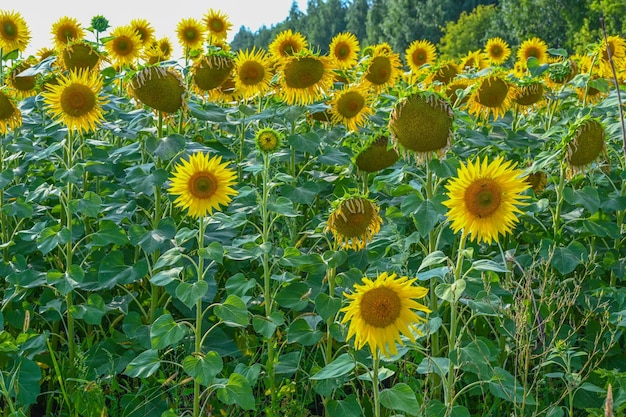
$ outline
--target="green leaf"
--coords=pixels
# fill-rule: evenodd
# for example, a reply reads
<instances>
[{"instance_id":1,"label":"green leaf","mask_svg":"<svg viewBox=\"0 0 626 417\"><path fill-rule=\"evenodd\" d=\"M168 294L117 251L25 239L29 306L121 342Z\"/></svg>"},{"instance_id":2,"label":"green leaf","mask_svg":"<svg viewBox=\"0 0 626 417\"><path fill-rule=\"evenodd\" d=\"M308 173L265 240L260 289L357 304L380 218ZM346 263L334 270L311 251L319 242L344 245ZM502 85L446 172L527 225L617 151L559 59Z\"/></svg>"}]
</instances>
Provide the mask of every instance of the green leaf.
<instances>
[{"instance_id":1,"label":"green leaf","mask_svg":"<svg viewBox=\"0 0 626 417\"><path fill-rule=\"evenodd\" d=\"M93 218L97 218L100 214L102 206L102 201L101 197L97 194L91 191L86 191L82 199L70 201L70 209L74 212L82 214L85 216Z\"/></svg>"},{"instance_id":2,"label":"green leaf","mask_svg":"<svg viewBox=\"0 0 626 417\"><path fill-rule=\"evenodd\" d=\"M410 388L407 384L399 383L388 389L384 389L380 394L380 400L382 405L389 409L402 411L414 415L419 411L419 404L416 398L414 390Z\"/></svg>"},{"instance_id":3,"label":"green leaf","mask_svg":"<svg viewBox=\"0 0 626 417\"><path fill-rule=\"evenodd\" d=\"M288 136L287 138L288 144L298 151L307 153L312 154L316 154L319 147L320 141L319 135L314 132L309 132L305 134L300 134Z\"/></svg>"},{"instance_id":4,"label":"green leaf","mask_svg":"<svg viewBox=\"0 0 626 417\"><path fill-rule=\"evenodd\" d=\"M41 368L32 360L22 356L18 356L14 365L10 372L0 372L0 377L4 378L4 384L9 390L11 397L15 398L17 404L26 407L30 405L35 404L40 393L40 381L42 377Z\"/></svg>"},{"instance_id":5,"label":"green leaf","mask_svg":"<svg viewBox=\"0 0 626 417\"><path fill-rule=\"evenodd\" d=\"M279 291L275 298L275 300L281 307L290 308L296 311L299 311L305 308L309 304L308 296L310 293L311 289L306 283L299 282L289 284Z\"/></svg>"},{"instance_id":6,"label":"green leaf","mask_svg":"<svg viewBox=\"0 0 626 417\"><path fill-rule=\"evenodd\" d=\"M288 343L299 343L304 346L310 346L314 345L320 341L323 335L321 331L311 328L308 322L302 318L298 318L291 324L287 330L287 339Z\"/></svg>"},{"instance_id":7,"label":"green leaf","mask_svg":"<svg viewBox=\"0 0 626 417\"><path fill-rule=\"evenodd\" d=\"M180 152L184 150L187 141L184 136L177 134L173 134L162 138L150 137L146 140L146 146L149 152L159 157L164 160L170 160L177 156Z\"/></svg>"},{"instance_id":8,"label":"green leaf","mask_svg":"<svg viewBox=\"0 0 626 417\"><path fill-rule=\"evenodd\" d=\"M440 221L440 216L441 208L436 205L432 200L425 200L420 203L414 213L414 219L419 232L422 237L427 236Z\"/></svg>"},{"instance_id":9,"label":"green leaf","mask_svg":"<svg viewBox=\"0 0 626 417\"><path fill-rule=\"evenodd\" d=\"M354 394L351 394L343 400L330 399L327 404L328 411L330 416L355 417L359 417L363 416L359 402Z\"/></svg>"},{"instance_id":10,"label":"green leaf","mask_svg":"<svg viewBox=\"0 0 626 417\"><path fill-rule=\"evenodd\" d=\"M174 265L182 258L182 254L179 247L173 247L164 253L160 255L157 261L154 266L155 270L168 266Z\"/></svg>"},{"instance_id":11,"label":"green leaf","mask_svg":"<svg viewBox=\"0 0 626 417\"><path fill-rule=\"evenodd\" d=\"M232 294L236 295L240 297L244 297L249 291L253 289L257 286L257 282L253 279L248 279L243 273L238 273L228 279L225 286L228 294Z\"/></svg>"},{"instance_id":12,"label":"green leaf","mask_svg":"<svg viewBox=\"0 0 626 417\"><path fill-rule=\"evenodd\" d=\"M481 259L473 262L472 265L473 269L480 271L489 271L505 273L510 272L505 266L488 259Z\"/></svg>"},{"instance_id":13,"label":"green leaf","mask_svg":"<svg viewBox=\"0 0 626 417\"><path fill-rule=\"evenodd\" d=\"M157 350L150 349L145 351L140 354L127 365L124 374L131 377L142 378L147 378L156 372L160 366L160 361Z\"/></svg>"},{"instance_id":14,"label":"green leaf","mask_svg":"<svg viewBox=\"0 0 626 417\"><path fill-rule=\"evenodd\" d=\"M417 372L421 374L426 374L435 373L441 377L445 377L448 372L450 364L450 360L448 358L440 357L425 357L418 366Z\"/></svg>"},{"instance_id":15,"label":"green leaf","mask_svg":"<svg viewBox=\"0 0 626 417\"><path fill-rule=\"evenodd\" d=\"M433 265L437 265L447 261L448 257L441 251L434 251L436 252L429 253L422 261L418 269L418 272L424 269Z\"/></svg>"},{"instance_id":16,"label":"green leaf","mask_svg":"<svg viewBox=\"0 0 626 417\"><path fill-rule=\"evenodd\" d=\"M337 378L348 374L355 368L356 364L354 359L349 353L344 353L338 357L319 371L310 377L311 380L320 380L333 378Z\"/></svg>"},{"instance_id":17,"label":"green leaf","mask_svg":"<svg viewBox=\"0 0 626 417\"><path fill-rule=\"evenodd\" d=\"M209 386L213 381L215 377L223 368L223 362L221 357L216 351L211 351L205 355L189 356L185 357L182 364L184 371L202 385Z\"/></svg>"},{"instance_id":18,"label":"green leaf","mask_svg":"<svg viewBox=\"0 0 626 417\"><path fill-rule=\"evenodd\" d=\"M466 286L466 281L462 279L456 281L452 284L442 283L438 285L435 289L435 293L437 297L450 303L455 302L459 300Z\"/></svg>"},{"instance_id":19,"label":"green leaf","mask_svg":"<svg viewBox=\"0 0 626 417\"><path fill-rule=\"evenodd\" d=\"M178 279L180 274L184 267L174 267L161 271L154 275L150 278L150 282L158 286L165 286Z\"/></svg>"},{"instance_id":20,"label":"green leaf","mask_svg":"<svg viewBox=\"0 0 626 417\"><path fill-rule=\"evenodd\" d=\"M110 220L102 220L99 224L99 231L91 235L93 246L105 246L110 244L114 244L120 246L127 244L129 241L123 229L114 222Z\"/></svg>"},{"instance_id":21,"label":"green leaf","mask_svg":"<svg viewBox=\"0 0 626 417\"><path fill-rule=\"evenodd\" d=\"M98 280L101 289L109 289L118 284L126 285L138 281L148 273L148 267L145 258L132 265L126 265L124 261L122 252L117 251L110 252L102 259L98 273Z\"/></svg>"},{"instance_id":22,"label":"green leaf","mask_svg":"<svg viewBox=\"0 0 626 417\"><path fill-rule=\"evenodd\" d=\"M203 258L212 260L221 265L223 261L224 253L224 249L222 245L218 242L211 242L208 246L204 248L199 252L199 256Z\"/></svg>"},{"instance_id":23,"label":"green leaf","mask_svg":"<svg viewBox=\"0 0 626 417\"><path fill-rule=\"evenodd\" d=\"M270 338L274 333L277 327L284 324L284 318L280 312L275 311L271 313L269 318L266 317L256 316L253 319L253 327L255 331L263 336L266 340Z\"/></svg>"},{"instance_id":24,"label":"green leaf","mask_svg":"<svg viewBox=\"0 0 626 417\"><path fill-rule=\"evenodd\" d=\"M249 318L248 311L245 304L241 298L232 294L227 297L224 303L216 305L214 309L215 315L227 325L234 327L246 327L249 323Z\"/></svg>"},{"instance_id":25,"label":"green leaf","mask_svg":"<svg viewBox=\"0 0 626 417\"><path fill-rule=\"evenodd\" d=\"M175 291L175 294L178 299L185 304L188 308L192 308L196 303L199 300L206 295L209 287L207 281L198 281L191 284L183 281L184 282L180 282Z\"/></svg>"},{"instance_id":26,"label":"green leaf","mask_svg":"<svg viewBox=\"0 0 626 417\"><path fill-rule=\"evenodd\" d=\"M85 304L74 305L70 307L70 312L74 318L84 320L87 324L94 325L100 325L102 318L106 312L106 306L102 297L97 294L91 294L88 298Z\"/></svg>"},{"instance_id":27,"label":"green leaf","mask_svg":"<svg viewBox=\"0 0 626 417\"><path fill-rule=\"evenodd\" d=\"M228 381L225 386L217 388L217 398L223 403L229 405L237 405L245 410L255 410L255 399L253 395L251 386L243 375L236 373L232 373L229 377Z\"/></svg>"},{"instance_id":28,"label":"green leaf","mask_svg":"<svg viewBox=\"0 0 626 417\"><path fill-rule=\"evenodd\" d=\"M181 323L177 324L174 320L171 314L165 314L158 317L151 326L150 334L152 349L162 349L177 343L185 336L185 325Z\"/></svg>"},{"instance_id":29,"label":"green leaf","mask_svg":"<svg viewBox=\"0 0 626 417\"><path fill-rule=\"evenodd\" d=\"M595 213L600 207L601 201L597 189L591 186L587 186L582 189L575 190L569 187L564 188L563 193L564 200L573 205L581 205L591 213Z\"/></svg>"},{"instance_id":30,"label":"green leaf","mask_svg":"<svg viewBox=\"0 0 626 417\"><path fill-rule=\"evenodd\" d=\"M293 206L293 202L290 200L282 196L278 196L273 202L268 203L268 211L280 214L287 217L296 217L300 215L296 212Z\"/></svg>"},{"instance_id":31,"label":"green leaf","mask_svg":"<svg viewBox=\"0 0 626 417\"><path fill-rule=\"evenodd\" d=\"M320 190L320 186L315 182L306 182L295 186L289 185L285 185L281 187L281 195L285 197L293 202L301 204L309 205L313 203Z\"/></svg>"},{"instance_id":32,"label":"green leaf","mask_svg":"<svg viewBox=\"0 0 626 417\"><path fill-rule=\"evenodd\" d=\"M330 297L327 293L320 292L315 299L315 306L316 310L322 318L322 319L327 320L335 316L341 307L342 303L341 299L334 297Z\"/></svg>"},{"instance_id":33,"label":"green leaf","mask_svg":"<svg viewBox=\"0 0 626 417\"><path fill-rule=\"evenodd\" d=\"M34 209L32 205L25 202L23 198L19 197L13 202L6 204L2 207L2 211L8 216L20 218L28 218L32 217Z\"/></svg>"},{"instance_id":34,"label":"green leaf","mask_svg":"<svg viewBox=\"0 0 626 417\"><path fill-rule=\"evenodd\" d=\"M37 247L43 255L47 254L59 245L67 244L71 239L71 234L70 230L65 227L62 228L58 225L53 225L55 226L48 227L42 230L39 234L37 238Z\"/></svg>"},{"instance_id":35,"label":"green leaf","mask_svg":"<svg viewBox=\"0 0 626 417\"><path fill-rule=\"evenodd\" d=\"M176 230L176 226L174 220L171 218L165 218L160 221L157 227L157 229L149 231L142 235L138 242L139 246L148 253L151 253L161 248L171 239L175 236Z\"/></svg>"},{"instance_id":36,"label":"green leaf","mask_svg":"<svg viewBox=\"0 0 626 417\"><path fill-rule=\"evenodd\" d=\"M127 171L126 182L136 193L142 193L148 196L153 196L156 188L162 187L169 177L169 172L163 169L156 169L151 172L145 172L150 170L151 167L145 165L143 166L138 166L131 168Z\"/></svg>"},{"instance_id":37,"label":"green leaf","mask_svg":"<svg viewBox=\"0 0 626 417\"><path fill-rule=\"evenodd\" d=\"M514 376L507 371L499 367L495 367L493 376L488 383L490 392L495 396L502 399L520 404L524 402L524 386L516 380ZM535 405L536 403L532 395L527 393L525 404L530 405Z\"/></svg>"},{"instance_id":38,"label":"green leaf","mask_svg":"<svg viewBox=\"0 0 626 417\"><path fill-rule=\"evenodd\" d=\"M564 275L571 273L581 262L580 257L568 247L559 247L555 249L553 254L550 260L550 265L556 269L559 272Z\"/></svg>"}]
</instances>

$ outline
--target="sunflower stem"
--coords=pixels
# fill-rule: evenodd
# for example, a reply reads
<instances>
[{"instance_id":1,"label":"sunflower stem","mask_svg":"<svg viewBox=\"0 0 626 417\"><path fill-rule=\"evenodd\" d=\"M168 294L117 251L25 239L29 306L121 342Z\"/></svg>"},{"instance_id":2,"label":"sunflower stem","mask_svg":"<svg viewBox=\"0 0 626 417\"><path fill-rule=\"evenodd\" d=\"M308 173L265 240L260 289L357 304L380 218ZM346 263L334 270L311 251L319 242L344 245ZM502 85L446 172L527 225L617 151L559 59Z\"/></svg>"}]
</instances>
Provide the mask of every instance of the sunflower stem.
<instances>
[{"instance_id":1,"label":"sunflower stem","mask_svg":"<svg viewBox=\"0 0 626 417\"><path fill-rule=\"evenodd\" d=\"M560 233L560 225L561 221L560 216L563 200L563 194L565 183L565 171L564 166L565 165L561 164L559 175L559 181L555 190L556 192L556 201L555 210L553 218L553 233L555 241L559 237Z\"/></svg>"},{"instance_id":2,"label":"sunflower stem","mask_svg":"<svg viewBox=\"0 0 626 417\"><path fill-rule=\"evenodd\" d=\"M198 282L205 280L204 279L204 260L201 253L204 247L204 238L206 225L205 216L200 216L199 219L198 236L197 234L198 250L197 276ZM201 338L203 313L202 304L202 296L196 303L195 339L195 350L194 354L198 356L202 356L202 336ZM198 417L200 414L200 404L201 390L200 383L197 378L194 378L193 416Z\"/></svg>"},{"instance_id":3,"label":"sunflower stem","mask_svg":"<svg viewBox=\"0 0 626 417\"><path fill-rule=\"evenodd\" d=\"M71 276L73 256L72 227L72 211L70 207L70 203L73 197L73 184L70 171L72 170L74 162L74 142L73 131L68 129L67 139L64 148L65 169L67 170L67 180L63 206L64 214L65 226L69 232L70 239L65 245L65 266L66 276ZM76 348L75 341L75 325L73 316L70 312L73 306L73 294L71 288L66 295L67 329L67 335L68 353L70 368L73 369Z\"/></svg>"},{"instance_id":4,"label":"sunflower stem","mask_svg":"<svg viewBox=\"0 0 626 417\"><path fill-rule=\"evenodd\" d=\"M374 417L380 417L381 413L380 405L379 386L379 360L378 349L373 353L373 363L372 376L373 390L374 412Z\"/></svg>"}]
</instances>

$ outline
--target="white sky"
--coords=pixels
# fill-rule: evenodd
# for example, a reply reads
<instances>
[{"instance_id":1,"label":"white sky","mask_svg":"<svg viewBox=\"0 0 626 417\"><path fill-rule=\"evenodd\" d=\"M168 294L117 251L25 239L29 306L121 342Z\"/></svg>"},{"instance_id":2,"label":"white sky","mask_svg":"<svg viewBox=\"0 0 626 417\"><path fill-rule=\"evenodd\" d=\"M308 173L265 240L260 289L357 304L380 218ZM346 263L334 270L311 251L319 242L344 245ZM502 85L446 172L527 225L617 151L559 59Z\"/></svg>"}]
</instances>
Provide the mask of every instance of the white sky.
<instances>
[{"instance_id":1,"label":"white sky","mask_svg":"<svg viewBox=\"0 0 626 417\"><path fill-rule=\"evenodd\" d=\"M220 10L228 16L233 26L229 34L229 42L243 25L254 32L264 24L268 27L286 19L293 0L208 0L204 1L192 0L0 0L0 10L13 10L21 13L31 32L32 38L24 56L33 55L42 47L52 47L51 25L60 18L66 16L76 18L84 28L89 28L92 16L102 15L110 21L109 31L115 27L129 24L132 19L139 18L147 19L155 29L157 38L169 37L180 57L180 49L176 35L175 29L180 20L191 17L201 20L204 14L210 9ZM305 12L307 0L297 0L300 11ZM86 32L87 39L95 40L92 33Z\"/></svg>"}]
</instances>

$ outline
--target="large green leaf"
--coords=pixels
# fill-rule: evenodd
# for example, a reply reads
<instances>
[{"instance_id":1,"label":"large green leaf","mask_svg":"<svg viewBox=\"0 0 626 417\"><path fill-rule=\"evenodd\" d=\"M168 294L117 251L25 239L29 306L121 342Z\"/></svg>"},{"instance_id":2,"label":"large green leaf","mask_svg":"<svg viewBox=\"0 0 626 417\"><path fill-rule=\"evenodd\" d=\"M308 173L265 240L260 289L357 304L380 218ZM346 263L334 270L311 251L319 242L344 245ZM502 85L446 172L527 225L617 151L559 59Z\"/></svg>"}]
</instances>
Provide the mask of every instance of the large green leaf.
<instances>
[{"instance_id":1,"label":"large green leaf","mask_svg":"<svg viewBox=\"0 0 626 417\"><path fill-rule=\"evenodd\" d=\"M206 295L209 287L208 283L205 281L199 281L192 283L188 283L183 281L179 283L175 291L176 297L182 302L189 308L192 308L196 303L199 300Z\"/></svg>"},{"instance_id":2,"label":"large green leaf","mask_svg":"<svg viewBox=\"0 0 626 417\"><path fill-rule=\"evenodd\" d=\"M221 357L216 351L211 351L204 355L190 355L184 358L183 363L183 368L186 373L192 377L202 385L209 386L213 381L215 377L223 368L223 362Z\"/></svg>"},{"instance_id":3,"label":"large green leaf","mask_svg":"<svg viewBox=\"0 0 626 417\"><path fill-rule=\"evenodd\" d=\"M312 328L307 321L302 318L298 318L291 324L287 330L287 339L289 343L299 343L304 346L310 346L314 345L320 341L323 335L321 331Z\"/></svg>"},{"instance_id":4,"label":"large green leaf","mask_svg":"<svg viewBox=\"0 0 626 417\"><path fill-rule=\"evenodd\" d=\"M349 353L344 353L338 357L319 371L310 377L310 379L315 380L320 380L332 378L337 378L347 374L351 372L355 367L356 363L353 357Z\"/></svg>"},{"instance_id":5,"label":"large green leaf","mask_svg":"<svg viewBox=\"0 0 626 417\"><path fill-rule=\"evenodd\" d=\"M110 220L101 220L99 224L99 231L91 235L92 243L95 246L105 246L111 244L122 246L129 242L126 234L122 228L114 222Z\"/></svg>"},{"instance_id":6,"label":"large green leaf","mask_svg":"<svg viewBox=\"0 0 626 417\"><path fill-rule=\"evenodd\" d=\"M363 416L359 402L355 395L352 394L342 400L330 399L327 404L327 408L330 416L353 417L359 417Z\"/></svg>"},{"instance_id":7,"label":"large green leaf","mask_svg":"<svg viewBox=\"0 0 626 417\"><path fill-rule=\"evenodd\" d=\"M74 318L80 319L84 320L87 324L94 325L100 325L102 318L106 312L106 307L103 298L98 294L91 294L88 298L86 303L72 306L71 305L70 312Z\"/></svg>"},{"instance_id":8,"label":"large green leaf","mask_svg":"<svg viewBox=\"0 0 626 417\"><path fill-rule=\"evenodd\" d=\"M410 388L407 384L399 383L388 389L384 389L380 394L380 400L382 405L389 409L402 411L415 416L418 412L420 407L415 394L414 390Z\"/></svg>"},{"instance_id":9,"label":"large green leaf","mask_svg":"<svg viewBox=\"0 0 626 417\"><path fill-rule=\"evenodd\" d=\"M320 316L325 320L332 318L337 314L341 307L342 303L341 299L334 297L330 297L327 293L320 292L315 299L315 307Z\"/></svg>"},{"instance_id":10,"label":"large green leaf","mask_svg":"<svg viewBox=\"0 0 626 417\"><path fill-rule=\"evenodd\" d=\"M158 317L151 326L150 335L153 349L161 349L177 343L185 336L186 328L184 324L175 322L171 314L165 314Z\"/></svg>"},{"instance_id":11,"label":"large green leaf","mask_svg":"<svg viewBox=\"0 0 626 417\"><path fill-rule=\"evenodd\" d=\"M241 298L232 294L227 297L224 303L219 304L214 307L215 315L227 325L229 326L240 327L247 326L249 322L249 314L245 304Z\"/></svg>"},{"instance_id":12,"label":"large green leaf","mask_svg":"<svg viewBox=\"0 0 626 417\"><path fill-rule=\"evenodd\" d=\"M227 382L224 386L217 388L217 398L223 403L229 405L237 405L245 410L256 410L255 399L253 395L251 386L243 375L236 373L232 373L229 377Z\"/></svg>"},{"instance_id":13,"label":"large green leaf","mask_svg":"<svg viewBox=\"0 0 626 417\"><path fill-rule=\"evenodd\" d=\"M4 379L4 386L6 386L10 394L16 401L19 404L26 407L37 402L37 398L40 393L40 381L42 377L41 368L32 360L19 355L10 372L2 371L0 376Z\"/></svg>"},{"instance_id":14,"label":"large green leaf","mask_svg":"<svg viewBox=\"0 0 626 417\"><path fill-rule=\"evenodd\" d=\"M124 374L131 377L146 378L155 373L160 368L160 361L157 350L150 349L145 351L140 354L127 365Z\"/></svg>"}]
</instances>

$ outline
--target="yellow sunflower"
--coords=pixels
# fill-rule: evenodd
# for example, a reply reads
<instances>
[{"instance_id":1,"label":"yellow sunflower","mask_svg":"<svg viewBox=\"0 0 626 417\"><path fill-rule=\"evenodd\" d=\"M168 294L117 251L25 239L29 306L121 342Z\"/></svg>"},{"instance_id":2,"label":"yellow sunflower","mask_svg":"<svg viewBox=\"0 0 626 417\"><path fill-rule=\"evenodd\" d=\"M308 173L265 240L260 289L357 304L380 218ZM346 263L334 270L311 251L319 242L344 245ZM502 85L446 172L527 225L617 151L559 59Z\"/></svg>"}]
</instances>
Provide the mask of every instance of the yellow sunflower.
<instances>
[{"instance_id":1,"label":"yellow sunflower","mask_svg":"<svg viewBox=\"0 0 626 417\"><path fill-rule=\"evenodd\" d=\"M500 65L504 63L509 57L511 53L511 49L506 41L499 37L495 37L487 40L484 50L484 52L491 64L496 65Z\"/></svg>"},{"instance_id":2,"label":"yellow sunflower","mask_svg":"<svg viewBox=\"0 0 626 417\"><path fill-rule=\"evenodd\" d=\"M471 71L473 70L478 71L488 67L489 63L487 56L479 50L468 52L466 56L461 59L460 68L464 71Z\"/></svg>"},{"instance_id":3,"label":"yellow sunflower","mask_svg":"<svg viewBox=\"0 0 626 417\"><path fill-rule=\"evenodd\" d=\"M141 45L143 47L150 45L155 39L155 30L149 21L145 19L132 19L129 25L132 29L136 31L139 36Z\"/></svg>"},{"instance_id":4,"label":"yellow sunflower","mask_svg":"<svg viewBox=\"0 0 626 417\"><path fill-rule=\"evenodd\" d=\"M336 92L330 102L332 114L332 119L333 123L339 123L344 124L349 131L356 132L360 126L363 126L367 119L373 112L371 107L372 97L366 86L360 85L354 85Z\"/></svg>"},{"instance_id":5,"label":"yellow sunflower","mask_svg":"<svg viewBox=\"0 0 626 417\"><path fill-rule=\"evenodd\" d=\"M21 112L16 105L14 98L6 92L3 88L0 92L0 134L5 135L11 130L18 128L22 123L22 117Z\"/></svg>"},{"instance_id":6,"label":"yellow sunflower","mask_svg":"<svg viewBox=\"0 0 626 417\"><path fill-rule=\"evenodd\" d=\"M197 218L212 214L214 210L220 210L222 206L226 206L238 192L232 188L236 179L236 173L227 167L228 163L222 163L221 156L209 157L208 153L197 152L188 159L176 165L173 175L170 179L169 193L174 196L178 196L174 201L175 206L187 209L190 216Z\"/></svg>"},{"instance_id":7,"label":"yellow sunflower","mask_svg":"<svg viewBox=\"0 0 626 417\"><path fill-rule=\"evenodd\" d=\"M57 48L62 48L73 41L78 41L84 39L85 33L82 27L76 18L65 16L56 21L52 26L51 31L54 43Z\"/></svg>"},{"instance_id":8,"label":"yellow sunflower","mask_svg":"<svg viewBox=\"0 0 626 417\"><path fill-rule=\"evenodd\" d=\"M104 120L102 106L108 102L100 93L102 88L102 79L97 73L86 71L71 72L67 75L62 74L58 78L58 84L48 86L46 91L42 93L45 102L55 119L58 119L71 130L86 132L94 131Z\"/></svg>"},{"instance_id":9,"label":"yellow sunflower","mask_svg":"<svg viewBox=\"0 0 626 417\"><path fill-rule=\"evenodd\" d=\"M179 42L184 48L191 49L201 49L205 38L205 27L201 22L194 18L184 18L178 24L176 30Z\"/></svg>"},{"instance_id":10,"label":"yellow sunflower","mask_svg":"<svg viewBox=\"0 0 626 417\"><path fill-rule=\"evenodd\" d=\"M325 231L331 231L339 247L344 248L351 248L355 250L360 250L364 249L367 243L372 241L373 237L379 232L382 223L382 219L379 214L379 207L372 201L366 198L357 196L350 196L339 201L336 208L329 217Z\"/></svg>"},{"instance_id":11,"label":"yellow sunflower","mask_svg":"<svg viewBox=\"0 0 626 417\"><path fill-rule=\"evenodd\" d=\"M269 62L266 56L265 51L261 49L257 50L253 47L252 51L239 51L235 60L234 82L236 90L240 91L244 98L248 98L260 94L265 94L269 89L270 83L272 76L269 66Z\"/></svg>"},{"instance_id":12,"label":"yellow sunflower","mask_svg":"<svg viewBox=\"0 0 626 417\"><path fill-rule=\"evenodd\" d=\"M355 284L353 293L343 293L349 302L347 306L341 309L345 314L341 322L348 323L347 341L355 336L354 344L356 349L360 349L367 343L373 356L377 359L381 353L385 358L398 353L396 343L403 345L402 335L415 343L414 332L419 335L423 333L416 327L420 323L426 323L427 320L415 312L431 313L430 309L414 300L427 296L428 289L414 284L417 278L411 279L405 276L399 278L395 273L389 274L385 271L374 280L366 277L362 279L363 284Z\"/></svg>"},{"instance_id":13,"label":"yellow sunflower","mask_svg":"<svg viewBox=\"0 0 626 417\"><path fill-rule=\"evenodd\" d=\"M621 36L608 36L606 40L602 40L597 49L597 53L599 53L599 70L598 75L602 77L612 77L612 71L609 56L609 52L616 68L620 66L622 61L626 56L626 42Z\"/></svg>"},{"instance_id":14,"label":"yellow sunflower","mask_svg":"<svg viewBox=\"0 0 626 417\"><path fill-rule=\"evenodd\" d=\"M488 120L490 115L493 115L494 120L504 116L511 107L512 102L517 95L517 87L511 83L500 74L493 73L482 77L476 81L475 88L470 96L468 103L469 107L469 113L477 117Z\"/></svg>"},{"instance_id":15,"label":"yellow sunflower","mask_svg":"<svg viewBox=\"0 0 626 417\"><path fill-rule=\"evenodd\" d=\"M149 45L144 48L143 57L149 64L156 64L156 63L169 60L171 57L173 47L170 40L167 38L162 38L156 41L152 41Z\"/></svg>"},{"instance_id":16,"label":"yellow sunflower","mask_svg":"<svg viewBox=\"0 0 626 417\"><path fill-rule=\"evenodd\" d=\"M547 62L548 54L548 46L544 41L537 37L533 37L522 42L517 52L517 58L521 63L526 64L527 60L532 57L537 58L539 65L543 64Z\"/></svg>"},{"instance_id":17,"label":"yellow sunflower","mask_svg":"<svg viewBox=\"0 0 626 417\"><path fill-rule=\"evenodd\" d=\"M427 40L414 40L405 51L405 59L412 72L419 73L424 65L433 65L437 59L437 52L434 44Z\"/></svg>"},{"instance_id":18,"label":"yellow sunflower","mask_svg":"<svg viewBox=\"0 0 626 417\"><path fill-rule=\"evenodd\" d=\"M342 32L333 37L329 46L329 54L335 66L340 69L345 69L352 68L357 62L360 49L359 42L354 34L347 32Z\"/></svg>"},{"instance_id":19,"label":"yellow sunflower","mask_svg":"<svg viewBox=\"0 0 626 417\"><path fill-rule=\"evenodd\" d=\"M530 186L523 176L521 170L515 169L516 164L504 160L500 156L489 164L486 156L482 162L477 157L474 162L469 161L467 165L462 163L455 177L446 185L448 200L442 203L449 208L447 217L455 234L461 230L473 240L488 243L497 242L500 236L511 232L515 224L519 221L517 214L522 212L518 207L527 204L523 201L527 196L520 194Z\"/></svg>"},{"instance_id":20,"label":"yellow sunflower","mask_svg":"<svg viewBox=\"0 0 626 417\"><path fill-rule=\"evenodd\" d=\"M255 136L255 142L258 149L263 153L269 154L277 151L281 147L282 141L282 135L276 130L270 127L266 127L258 130Z\"/></svg>"},{"instance_id":21,"label":"yellow sunflower","mask_svg":"<svg viewBox=\"0 0 626 417\"><path fill-rule=\"evenodd\" d=\"M0 48L3 49L5 54L12 51L17 50L21 52L25 50L31 38L30 31L25 21L19 12L0 10Z\"/></svg>"},{"instance_id":22,"label":"yellow sunflower","mask_svg":"<svg viewBox=\"0 0 626 417\"><path fill-rule=\"evenodd\" d=\"M365 73L363 79L370 87L378 91L383 90L388 87L393 86L398 78L402 74L401 67L401 63L398 54L394 53L390 49L385 43L374 48L372 55L367 62Z\"/></svg>"},{"instance_id":23,"label":"yellow sunflower","mask_svg":"<svg viewBox=\"0 0 626 417\"><path fill-rule=\"evenodd\" d=\"M439 85L445 85L453 81L460 72L459 66L452 61L448 60L439 63L434 67L424 81L424 85L432 85L430 84Z\"/></svg>"},{"instance_id":24,"label":"yellow sunflower","mask_svg":"<svg viewBox=\"0 0 626 417\"><path fill-rule=\"evenodd\" d=\"M119 26L110 33L111 39L106 42L105 46L109 55L113 59L117 66L130 65L138 58L141 52L142 45L140 36L134 29L129 26Z\"/></svg>"},{"instance_id":25,"label":"yellow sunflower","mask_svg":"<svg viewBox=\"0 0 626 417\"><path fill-rule=\"evenodd\" d=\"M279 73L280 87L280 94L283 100L288 104L297 104L304 105L309 104L321 97L332 85L334 76L330 64L330 58L316 55L310 52L306 52L286 58L282 62Z\"/></svg>"},{"instance_id":26,"label":"yellow sunflower","mask_svg":"<svg viewBox=\"0 0 626 417\"><path fill-rule=\"evenodd\" d=\"M306 38L298 32L294 32L289 29L279 33L269 45L268 50L271 56L277 59L284 59L307 50L308 46Z\"/></svg>"},{"instance_id":27,"label":"yellow sunflower","mask_svg":"<svg viewBox=\"0 0 626 417\"><path fill-rule=\"evenodd\" d=\"M218 10L211 9L204 15L203 20L209 32L210 37L220 40L224 40L227 38L228 32L231 28L232 24L229 20L227 15Z\"/></svg>"}]
</instances>

